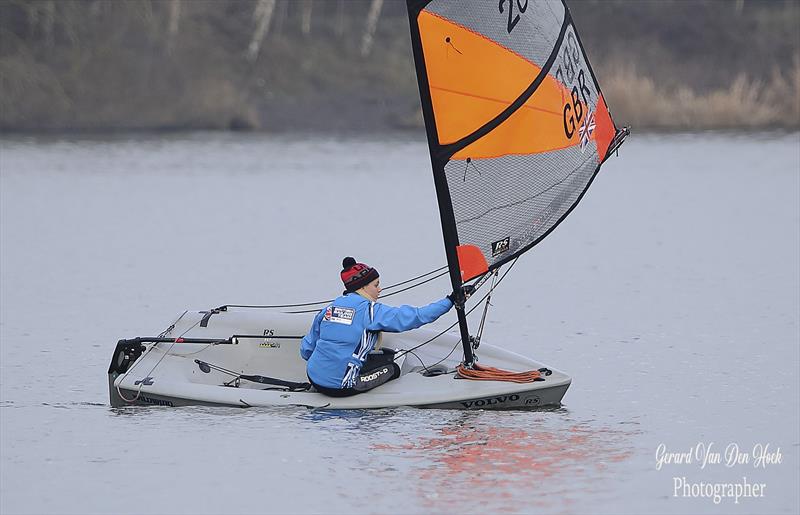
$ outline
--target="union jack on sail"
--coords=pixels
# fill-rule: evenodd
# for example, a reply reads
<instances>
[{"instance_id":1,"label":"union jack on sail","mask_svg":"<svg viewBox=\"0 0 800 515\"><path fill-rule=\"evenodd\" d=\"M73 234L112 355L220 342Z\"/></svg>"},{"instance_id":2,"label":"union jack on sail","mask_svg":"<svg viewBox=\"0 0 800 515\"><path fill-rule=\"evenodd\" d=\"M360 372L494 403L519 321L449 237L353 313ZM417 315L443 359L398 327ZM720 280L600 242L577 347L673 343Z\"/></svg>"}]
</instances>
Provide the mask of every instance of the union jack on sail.
<instances>
[{"instance_id":1,"label":"union jack on sail","mask_svg":"<svg viewBox=\"0 0 800 515\"><path fill-rule=\"evenodd\" d=\"M595 119L594 112L590 112L585 119L579 130L579 132L581 139L581 152L583 152L588 144L591 137L595 129Z\"/></svg>"}]
</instances>

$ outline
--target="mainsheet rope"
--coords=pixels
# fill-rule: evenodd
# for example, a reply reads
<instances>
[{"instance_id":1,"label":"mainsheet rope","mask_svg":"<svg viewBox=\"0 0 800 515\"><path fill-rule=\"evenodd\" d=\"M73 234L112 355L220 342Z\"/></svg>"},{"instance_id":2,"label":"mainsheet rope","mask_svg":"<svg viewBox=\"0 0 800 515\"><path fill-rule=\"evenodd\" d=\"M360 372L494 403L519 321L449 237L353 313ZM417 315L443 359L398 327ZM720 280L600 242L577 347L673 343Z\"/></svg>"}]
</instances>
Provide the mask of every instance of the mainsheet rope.
<instances>
[{"instance_id":1,"label":"mainsheet rope","mask_svg":"<svg viewBox=\"0 0 800 515\"><path fill-rule=\"evenodd\" d=\"M457 376L464 379L477 380L504 381L518 383L522 383L533 382L541 378L542 373L538 370L533 370L521 372L513 372L500 369L493 367L481 365L474 362L472 368L467 368L462 363L456 368Z\"/></svg>"}]
</instances>

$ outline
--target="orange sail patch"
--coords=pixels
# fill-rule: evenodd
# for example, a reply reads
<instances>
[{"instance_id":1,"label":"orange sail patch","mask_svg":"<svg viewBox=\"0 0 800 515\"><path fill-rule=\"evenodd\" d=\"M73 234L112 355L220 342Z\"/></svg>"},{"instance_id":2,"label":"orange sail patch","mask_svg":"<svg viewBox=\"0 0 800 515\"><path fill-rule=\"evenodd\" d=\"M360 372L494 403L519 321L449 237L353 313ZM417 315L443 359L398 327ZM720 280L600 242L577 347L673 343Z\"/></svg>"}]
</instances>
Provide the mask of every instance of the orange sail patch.
<instances>
[{"instance_id":1,"label":"orange sail patch","mask_svg":"<svg viewBox=\"0 0 800 515\"><path fill-rule=\"evenodd\" d=\"M488 264L482 252L477 246L467 244L456 246L457 255L460 267L460 271L462 282L468 281L488 271Z\"/></svg>"},{"instance_id":2,"label":"orange sail patch","mask_svg":"<svg viewBox=\"0 0 800 515\"><path fill-rule=\"evenodd\" d=\"M421 11L418 20L439 144L452 143L472 133L502 112L528 87L542 69L514 52L462 26L426 11ZM527 102L494 131L457 153L453 158L488 158L511 154L529 154L564 148L579 143L579 137L566 138L563 124L563 106L569 94L564 86L548 74ZM489 74L482 70L493 70Z\"/></svg>"},{"instance_id":3,"label":"orange sail patch","mask_svg":"<svg viewBox=\"0 0 800 515\"><path fill-rule=\"evenodd\" d=\"M608 111L604 98L601 94L597 102L596 115L596 128L594 136L596 142L598 154L598 159L602 161L604 159L609 146L616 132L616 129Z\"/></svg>"}]
</instances>

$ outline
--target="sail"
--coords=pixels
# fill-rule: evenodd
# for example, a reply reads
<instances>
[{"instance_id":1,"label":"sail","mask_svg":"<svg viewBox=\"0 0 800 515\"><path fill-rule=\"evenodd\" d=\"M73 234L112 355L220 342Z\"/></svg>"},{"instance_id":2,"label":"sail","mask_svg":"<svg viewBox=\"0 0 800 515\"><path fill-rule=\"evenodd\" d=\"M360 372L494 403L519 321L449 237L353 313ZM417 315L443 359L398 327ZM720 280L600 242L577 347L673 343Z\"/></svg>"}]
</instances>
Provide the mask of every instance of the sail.
<instances>
[{"instance_id":1,"label":"sail","mask_svg":"<svg viewBox=\"0 0 800 515\"><path fill-rule=\"evenodd\" d=\"M613 122L565 3L559 0L407 0L411 38L448 259L454 287L498 267L531 248L557 226L577 204L599 170L601 164L626 135Z\"/></svg>"}]
</instances>

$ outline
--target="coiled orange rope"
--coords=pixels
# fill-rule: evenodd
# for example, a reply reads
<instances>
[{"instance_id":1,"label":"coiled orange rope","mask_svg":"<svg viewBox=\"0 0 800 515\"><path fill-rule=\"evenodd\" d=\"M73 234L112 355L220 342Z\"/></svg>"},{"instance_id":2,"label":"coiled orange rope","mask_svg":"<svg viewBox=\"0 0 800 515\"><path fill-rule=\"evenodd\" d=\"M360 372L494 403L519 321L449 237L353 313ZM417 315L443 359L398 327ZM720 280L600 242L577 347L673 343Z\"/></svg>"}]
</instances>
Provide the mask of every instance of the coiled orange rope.
<instances>
[{"instance_id":1,"label":"coiled orange rope","mask_svg":"<svg viewBox=\"0 0 800 515\"><path fill-rule=\"evenodd\" d=\"M494 367L484 366L475 363L471 369L467 368L461 363L456 369L459 377L467 379L478 380L505 381L519 383L533 382L541 377L541 372L537 370L533 370L522 372L513 372L500 369Z\"/></svg>"}]
</instances>

